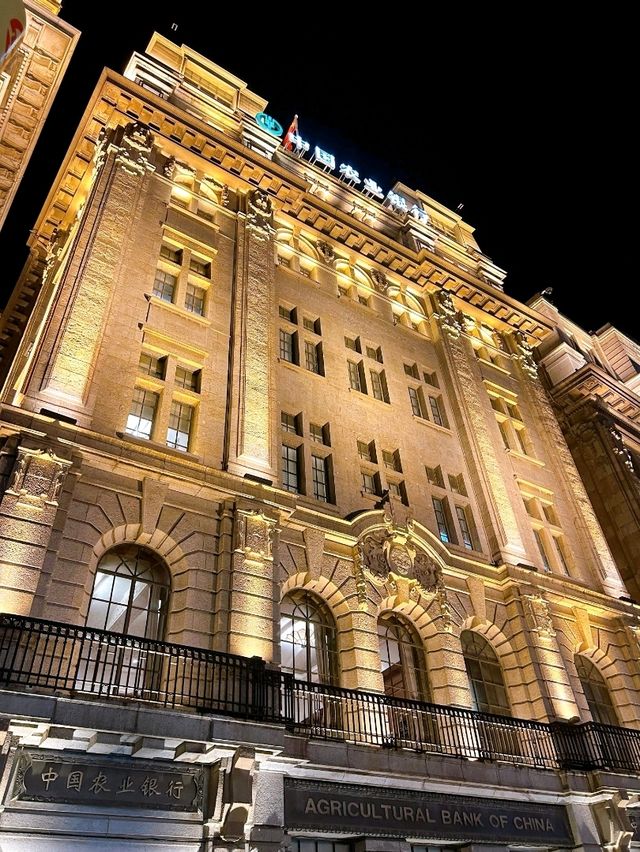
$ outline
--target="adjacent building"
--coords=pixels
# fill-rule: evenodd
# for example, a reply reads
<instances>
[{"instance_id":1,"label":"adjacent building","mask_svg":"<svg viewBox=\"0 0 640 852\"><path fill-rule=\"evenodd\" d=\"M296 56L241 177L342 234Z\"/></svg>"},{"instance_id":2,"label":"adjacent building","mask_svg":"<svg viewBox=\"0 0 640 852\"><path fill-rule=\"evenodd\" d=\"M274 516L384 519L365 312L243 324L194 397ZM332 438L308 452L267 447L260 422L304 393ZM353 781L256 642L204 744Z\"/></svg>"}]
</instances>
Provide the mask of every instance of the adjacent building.
<instances>
[{"instance_id":1,"label":"adjacent building","mask_svg":"<svg viewBox=\"0 0 640 852\"><path fill-rule=\"evenodd\" d=\"M481 251L467 222L420 191L398 184L389 191L294 133L282 146L282 127L244 82L197 53L155 34L144 54L134 54L123 76L105 69L35 226L30 256L3 320L6 336L0 429L0 713L4 728L0 829L2 849L151 849L328 852L543 849L622 850L640 842L634 815L640 789L640 612L599 523L540 378L534 352L555 338L557 322L543 306L523 305L503 291L504 273ZM19 301L29 318L22 339L11 335L11 305Z\"/></svg>"}]
</instances>

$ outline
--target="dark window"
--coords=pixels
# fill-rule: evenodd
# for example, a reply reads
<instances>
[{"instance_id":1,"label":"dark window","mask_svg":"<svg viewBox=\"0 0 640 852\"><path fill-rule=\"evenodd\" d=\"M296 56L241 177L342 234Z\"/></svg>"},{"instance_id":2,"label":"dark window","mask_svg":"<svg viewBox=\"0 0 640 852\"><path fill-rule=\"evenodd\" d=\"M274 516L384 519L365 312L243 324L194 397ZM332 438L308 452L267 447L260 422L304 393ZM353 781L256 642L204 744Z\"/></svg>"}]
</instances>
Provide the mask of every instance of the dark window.
<instances>
[{"instance_id":1,"label":"dark window","mask_svg":"<svg viewBox=\"0 0 640 852\"><path fill-rule=\"evenodd\" d=\"M174 263L180 265L182 261L182 250L175 249L165 244L161 245L160 255L161 257Z\"/></svg>"},{"instance_id":2,"label":"dark window","mask_svg":"<svg viewBox=\"0 0 640 852\"><path fill-rule=\"evenodd\" d=\"M456 512L461 532L463 544L468 549L474 549L473 539L468 521L467 514L469 510L461 506L456 506Z\"/></svg>"},{"instance_id":3,"label":"dark window","mask_svg":"<svg viewBox=\"0 0 640 852\"><path fill-rule=\"evenodd\" d=\"M299 453L298 448L293 447L283 444L281 457L282 461L282 466L281 470L282 478L282 487L286 490L293 492L299 493L300 489L299 484Z\"/></svg>"},{"instance_id":4,"label":"dark window","mask_svg":"<svg viewBox=\"0 0 640 852\"><path fill-rule=\"evenodd\" d=\"M472 695L473 709L487 713L493 713L501 715L511 715L510 706L508 700L501 667L495 652L487 640L479 634L472 631L464 630L461 635L461 639L466 671L468 676Z\"/></svg>"},{"instance_id":5,"label":"dark window","mask_svg":"<svg viewBox=\"0 0 640 852\"><path fill-rule=\"evenodd\" d=\"M586 657L576 655L575 660L576 668L591 715L594 721L599 723L618 726L619 722L616 714L608 687L602 675L593 663Z\"/></svg>"},{"instance_id":6,"label":"dark window","mask_svg":"<svg viewBox=\"0 0 640 852\"><path fill-rule=\"evenodd\" d=\"M305 341L305 366L308 371L321 375L323 374L321 344L316 344L309 341Z\"/></svg>"},{"instance_id":7,"label":"dark window","mask_svg":"<svg viewBox=\"0 0 640 852\"><path fill-rule=\"evenodd\" d=\"M193 371L178 365L176 368L175 377L175 384L179 387L197 392L199 391L200 379L200 371Z\"/></svg>"},{"instance_id":8,"label":"dark window","mask_svg":"<svg viewBox=\"0 0 640 852\"><path fill-rule=\"evenodd\" d=\"M415 416L422 418L424 418L424 412L420 393L419 389L409 387L408 389L412 411Z\"/></svg>"},{"instance_id":9,"label":"dark window","mask_svg":"<svg viewBox=\"0 0 640 852\"><path fill-rule=\"evenodd\" d=\"M446 510L444 500L433 497L432 499L440 540L446 543L451 541L451 536L446 514Z\"/></svg>"},{"instance_id":10,"label":"dark window","mask_svg":"<svg viewBox=\"0 0 640 852\"><path fill-rule=\"evenodd\" d=\"M404 372L408 375L416 379L419 379L419 372L418 368L416 364L408 364L404 363Z\"/></svg>"},{"instance_id":11,"label":"dark window","mask_svg":"<svg viewBox=\"0 0 640 852\"><path fill-rule=\"evenodd\" d=\"M279 337L279 356L281 360L291 363L297 363L297 354L296 339L295 335L280 328Z\"/></svg>"},{"instance_id":12,"label":"dark window","mask_svg":"<svg viewBox=\"0 0 640 852\"><path fill-rule=\"evenodd\" d=\"M378 625L378 634L381 670L383 677L385 695L421 701L431 701L425 654L422 644L414 629L403 620L394 615L387 615L380 618Z\"/></svg>"},{"instance_id":13,"label":"dark window","mask_svg":"<svg viewBox=\"0 0 640 852\"><path fill-rule=\"evenodd\" d=\"M360 392L366 393L366 382L363 373L362 364L350 361L348 361L349 379L351 388Z\"/></svg>"},{"instance_id":14,"label":"dark window","mask_svg":"<svg viewBox=\"0 0 640 852\"><path fill-rule=\"evenodd\" d=\"M299 417L282 411L281 414L281 428L285 431L296 435L300 434Z\"/></svg>"},{"instance_id":15,"label":"dark window","mask_svg":"<svg viewBox=\"0 0 640 852\"><path fill-rule=\"evenodd\" d=\"M372 393L375 398L384 402L389 403L389 398L386 380L384 372L377 372L373 370L370 370L370 374Z\"/></svg>"},{"instance_id":16,"label":"dark window","mask_svg":"<svg viewBox=\"0 0 640 852\"><path fill-rule=\"evenodd\" d=\"M141 372L160 379L165 379L166 363L166 359L163 357L158 357L144 352L140 354L139 367Z\"/></svg>"},{"instance_id":17,"label":"dark window","mask_svg":"<svg viewBox=\"0 0 640 852\"><path fill-rule=\"evenodd\" d=\"M329 479L329 459L313 455L311 456L312 468L313 496L317 499L326 502L330 502Z\"/></svg>"},{"instance_id":18,"label":"dark window","mask_svg":"<svg viewBox=\"0 0 640 852\"><path fill-rule=\"evenodd\" d=\"M197 315L204 316L205 289L189 283L187 285L185 297L185 306L186 310Z\"/></svg>"},{"instance_id":19,"label":"dark window","mask_svg":"<svg viewBox=\"0 0 640 852\"><path fill-rule=\"evenodd\" d=\"M210 265L207 261L202 261L192 256L189 263L189 267L191 271L204 277L209 278L210 276Z\"/></svg>"},{"instance_id":20,"label":"dark window","mask_svg":"<svg viewBox=\"0 0 640 852\"><path fill-rule=\"evenodd\" d=\"M444 420L441 409L439 400L435 397L429 395L429 400L431 411L432 418L434 423L439 426L445 426Z\"/></svg>"}]
</instances>

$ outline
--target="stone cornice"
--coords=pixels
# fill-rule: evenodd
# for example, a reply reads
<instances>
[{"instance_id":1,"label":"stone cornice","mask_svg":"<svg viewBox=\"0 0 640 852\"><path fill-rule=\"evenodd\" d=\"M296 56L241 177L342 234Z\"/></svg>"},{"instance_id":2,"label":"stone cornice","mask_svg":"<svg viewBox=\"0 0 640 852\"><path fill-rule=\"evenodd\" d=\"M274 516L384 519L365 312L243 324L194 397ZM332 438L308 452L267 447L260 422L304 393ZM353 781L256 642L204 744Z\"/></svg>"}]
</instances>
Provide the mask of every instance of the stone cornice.
<instances>
[{"instance_id":1,"label":"stone cornice","mask_svg":"<svg viewBox=\"0 0 640 852\"><path fill-rule=\"evenodd\" d=\"M640 416L640 399L637 394L629 390L625 385L595 364L588 363L549 390L555 402L569 415L581 406L585 400L598 400L618 416L629 422L632 429L639 430L639 425L631 421L637 421Z\"/></svg>"}]
</instances>

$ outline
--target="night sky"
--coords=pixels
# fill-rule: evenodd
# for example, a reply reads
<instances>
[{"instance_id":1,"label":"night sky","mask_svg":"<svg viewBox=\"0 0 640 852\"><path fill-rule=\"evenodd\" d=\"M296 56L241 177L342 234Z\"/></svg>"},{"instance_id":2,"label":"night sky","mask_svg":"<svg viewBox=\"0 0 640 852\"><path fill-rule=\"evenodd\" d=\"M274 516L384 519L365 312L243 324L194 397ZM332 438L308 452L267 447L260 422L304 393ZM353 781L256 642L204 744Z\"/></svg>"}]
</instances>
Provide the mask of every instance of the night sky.
<instances>
[{"instance_id":1,"label":"night sky","mask_svg":"<svg viewBox=\"0 0 640 852\"><path fill-rule=\"evenodd\" d=\"M518 7L518 12L491 13L479 6L470 18L462 5L438 13L432 6L404 6L402 18L376 18L331 4L269 4L270 12L250 13L255 4L236 4L204 14L205 4L183 0L173 8L150 2L95 4L80 0L66 0L61 15L83 32L0 239L4 270L2 301L6 299L26 258L26 240L103 66L122 71L133 50L143 52L154 29L190 46L245 80L253 91L269 100L268 111L286 128L298 112L300 134L379 183L386 192L397 179L453 209L463 202L462 217L475 227L480 248L508 273L505 291L523 300L551 285L557 307L590 331L610 322L638 339L636 316L629 304L636 291L629 274L629 224L619 211L617 195L628 183L634 137L624 91L633 66L626 67L624 36L613 59L604 57L609 25L580 13L579 27L573 17L548 19L537 7Z\"/></svg>"}]
</instances>

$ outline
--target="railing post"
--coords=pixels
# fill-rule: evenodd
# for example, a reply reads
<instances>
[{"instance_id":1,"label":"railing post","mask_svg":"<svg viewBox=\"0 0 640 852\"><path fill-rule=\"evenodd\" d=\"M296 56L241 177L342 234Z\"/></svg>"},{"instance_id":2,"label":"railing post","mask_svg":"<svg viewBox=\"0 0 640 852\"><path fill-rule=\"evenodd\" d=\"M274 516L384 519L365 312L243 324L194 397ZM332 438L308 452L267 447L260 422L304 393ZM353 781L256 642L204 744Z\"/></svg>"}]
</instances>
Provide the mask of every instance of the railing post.
<instances>
[{"instance_id":1,"label":"railing post","mask_svg":"<svg viewBox=\"0 0 640 852\"><path fill-rule=\"evenodd\" d=\"M293 731L294 726L294 679L292 674L288 673L281 673L281 707L280 712L281 718L287 730Z\"/></svg>"},{"instance_id":2,"label":"railing post","mask_svg":"<svg viewBox=\"0 0 640 852\"><path fill-rule=\"evenodd\" d=\"M596 761L587 732L584 725L576 725L565 722L554 722L550 724L550 728L560 768L584 771L589 771L596 768Z\"/></svg>"}]
</instances>

